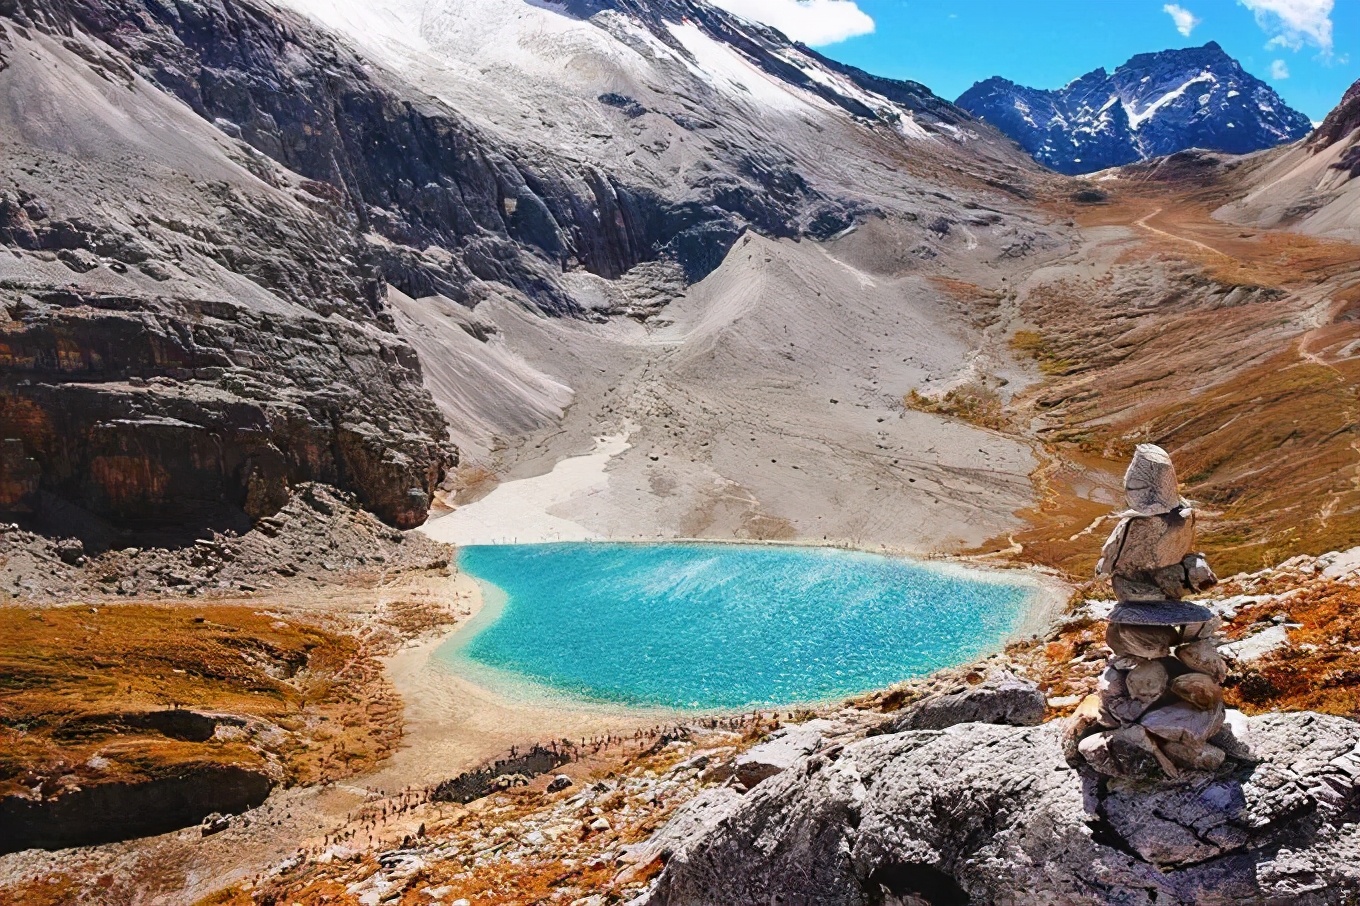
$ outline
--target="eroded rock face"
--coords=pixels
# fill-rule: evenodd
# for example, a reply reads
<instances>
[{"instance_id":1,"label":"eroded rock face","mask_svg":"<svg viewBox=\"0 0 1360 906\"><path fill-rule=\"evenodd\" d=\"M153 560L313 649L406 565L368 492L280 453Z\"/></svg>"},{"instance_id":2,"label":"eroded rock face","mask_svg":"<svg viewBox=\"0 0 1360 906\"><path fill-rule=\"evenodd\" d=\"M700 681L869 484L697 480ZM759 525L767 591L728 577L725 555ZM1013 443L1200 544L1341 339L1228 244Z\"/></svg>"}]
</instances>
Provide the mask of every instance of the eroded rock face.
<instances>
[{"instance_id":1,"label":"eroded rock face","mask_svg":"<svg viewBox=\"0 0 1360 906\"><path fill-rule=\"evenodd\" d=\"M1335 717L1297 712L1248 719L1251 747L1262 762L1191 775L1178 786L1150 786L1108 779L1068 768L1061 751L1062 726L1056 722L1029 729L969 723L940 732L919 731L869 738L831 754L812 754L746 796L738 809L669 863L646 902L653 906L766 904L844 906L898 902L1020 904L1118 904L1343 903L1360 893L1360 830L1353 820L1360 805L1360 725Z\"/></svg>"},{"instance_id":2,"label":"eroded rock face","mask_svg":"<svg viewBox=\"0 0 1360 906\"><path fill-rule=\"evenodd\" d=\"M0 315L0 515L45 531L111 544L121 535L238 530L281 509L298 483L318 480L355 492L367 508L392 525L408 528L424 522L432 493L457 454L446 442L447 427L424 385L414 350L396 334L380 261L335 193L226 138L134 73L127 58L76 28L66 6L0 4L0 15L25 20L23 61L0 72L0 92L13 103L0 105ZM87 86L110 82L113 99ZM114 17L99 24L110 29L129 20Z\"/></svg>"},{"instance_id":3,"label":"eroded rock face","mask_svg":"<svg viewBox=\"0 0 1360 906\"><path fill-rule=\"evenodd\" d=\"M170 525L240 529L279 510L299 482L320 481L356 490L365 506L393 525L407 529L424 522L432 492L454 457L442 440L445 425L422 386L414 352L397 337L341 320L271 317L223 302L210 310L134 296L26 293L17 299L0 290L0 300L10 299L10 323L0 337L0 437L7 439L0 492L0 510L83 531L69 511L76 507L94 520L136 529Z\"/></svg>"},{"instance_id":4,"label":"eroded rock face","mask_svg":"<svg viewBox=\"0 0 1360 906\"><path fill-rule=\"evenodd\" d=\"M71 791L44 800L12 796L0 799L0 854L33 848L54 849L94 845L164 833L197 824L212 812L236 814L262 804L276 781L262 773L234 766L188 764L173 775L134 783L111 783Z\"/></svg>"}]
</instances>

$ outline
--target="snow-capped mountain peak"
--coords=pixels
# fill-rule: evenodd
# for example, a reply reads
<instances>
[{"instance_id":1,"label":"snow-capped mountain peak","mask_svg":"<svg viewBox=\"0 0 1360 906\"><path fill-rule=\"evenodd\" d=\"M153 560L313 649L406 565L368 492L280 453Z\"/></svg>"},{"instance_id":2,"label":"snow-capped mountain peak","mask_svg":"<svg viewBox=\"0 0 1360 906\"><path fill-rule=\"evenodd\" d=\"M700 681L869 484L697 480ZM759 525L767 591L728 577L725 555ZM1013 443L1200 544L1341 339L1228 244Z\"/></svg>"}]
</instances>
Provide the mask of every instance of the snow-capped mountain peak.
<instances>
[{"instance_id":1,"label":"snow-capped mountain peak","mask_svg":"<svg viewBox=\"0 0 1360 906\"><path fill-rule=\"evenodd\" d=\"M1099 68L1056 90L1033 89L996 77L976 84L959 98L956 104L1012 136L1039 162L1064 173L1084 173L1195 147L1237 153L1249 152L1302 138L1311 130L1306 116L1288 107L1270 86L1250 75L1214 41L1200 47L1136 55L1111 73Z\"/></svg>"}]
</instances>

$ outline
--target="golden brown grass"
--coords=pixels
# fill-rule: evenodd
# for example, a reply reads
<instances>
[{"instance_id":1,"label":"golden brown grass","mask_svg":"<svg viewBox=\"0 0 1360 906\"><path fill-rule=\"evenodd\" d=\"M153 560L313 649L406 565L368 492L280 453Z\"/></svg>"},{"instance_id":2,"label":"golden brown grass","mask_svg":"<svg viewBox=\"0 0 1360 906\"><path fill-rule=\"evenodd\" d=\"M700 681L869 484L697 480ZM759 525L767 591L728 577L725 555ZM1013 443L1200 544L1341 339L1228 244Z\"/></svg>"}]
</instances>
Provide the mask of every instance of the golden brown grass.
<instances>
[{"instance_id":1,"label":"golden brown grass","mask_svg":"<svg viewBox=\"0 0 1360 906\"><path fill-rule=\"evenodd\" d=\"M903 405L909 409L955 418L983 427L995 430L1003 430L1008 427L1009 422L1001 396L995 390L980 383L974 382L950 390L938 398L927 397L914 388L903 398Z\"/></svg>"},{"instance_id":2,"label":"golden brown grass","mask_svg":"<svg viewBox=\"0 0 1360 906\"><path fill-rule=\"evenodd\" d=\"M1360 612L1360 586L1291 567L1228 578L1213 591L1215 597L1254 595L1262 599L1241 606L1232 620L1225 622L1221 633L1230 640L1240 639L1282 620L1287 621L1289 644L1248 664L1233 663L1224 689L1228 705L1252 714L1276 710L1311 710L1360 720ZM1086 618L1069 620L1048 638L1019 640L1007 647L1007 654L1026 668L1050 697L1083 696L1095 691L1096 678L1105 665L1105 622ZM1109 595L1109 586L1080 590L1074 598ZM1050 717L1064 716L1072 706L1050 709Z\"/></svg>"},{"instance_id":3,"label":"golden brown grass","mask_svg":"<svg viewBox=\"0 0 1360 906\"><path fill-rule=\"evenodd\" d=\"M1041 372L1046 375L1059 375L1067 373L1075 367L1075 361L1063 358L1054 352L1050 345L1039 332L1031 330L1019 330L1012 337L1009 344L1013 350L1036 361Z\"/></svg>"},{"instance_id":4,"label":"golden brown grass","mask_svg":"<svg viewBox=\"0 0 1360 906\"><path fill-rule=\"evenodd\" d=\"M1246 591L1269 593L1294 592L1283 602L1268 600L1244 606L1225 632L1231 638L1241 638L1251 629L1278 617L1288 619L1290 645L1270 653L1252 663L1236 667L1226 685L1226 697L1230 704L1251 714L1275 709L1319 711L1360 720L1360 587L1325 579L1309 579L1287 574L1247 589L1229 585L1223 590L1227 593Z\"/></svg>"},{"instance_id":5,"label":"golden brown grass","mask_svg":"<svg viewBox=\"0 0 1360 906\"><path fill-rule=\"evenodd\" d=\"M1245 229L1212 219L1210 211L1231 196L1230 187L1119 183L1107 204L1062 209L1084 226L1122 226L1135 241L1121 253L1114 269L1069 275L1032 289L1020 312L1044 331L1019 331L1011 348L1038 361L1044 381L1012 401L1018 415L1038 419L1050 458L1034 475L1041 503L1023 515L1029 527L984 547L996 551L1023 544L1022 558L1088 576L1106 531L1094 521L1118 507L1118 476L1135 442L1161 443L1176 457L1186 494L1200 503L1200 542L1221 573L1261 568L1302 552L1315 554L1360 543L1360 358L1340 351L1360 339L1360 325L1349 312L1360 309L1360 248L1280 231ZM1319 300L1331 301L1321 326L1316 328Z\"/></svg>"},{"instance_id":6,"label":"golden brown grass","mask_svg":"<svg viewBox=\"0 0 1360 906\"><path fill-rule=\"evenodd\" d=\"M127 604L97 607L0 607L0 793L72 781L90 783L157 777L189 763L231 763L262 768L272 761L281 780L300 783L347 775L371 767L394 746L400 734L400 706L383 679L379 663L355 639L243 606ZM244 725L205 742L186 741L128 725L123 716L176 708L230 715ZM260 734L268 726L285 732Z\"/></svg>"}]
</instances>

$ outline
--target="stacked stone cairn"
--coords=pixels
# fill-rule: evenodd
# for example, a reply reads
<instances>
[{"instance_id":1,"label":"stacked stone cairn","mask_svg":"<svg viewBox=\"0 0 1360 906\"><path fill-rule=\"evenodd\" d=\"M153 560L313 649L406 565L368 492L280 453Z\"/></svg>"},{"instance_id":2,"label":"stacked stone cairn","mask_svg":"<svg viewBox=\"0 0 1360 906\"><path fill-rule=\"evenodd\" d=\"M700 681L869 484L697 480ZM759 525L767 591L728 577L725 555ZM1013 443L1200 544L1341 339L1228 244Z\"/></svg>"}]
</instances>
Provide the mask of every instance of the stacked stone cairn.
<instances>
[{"instance_id":1,"label":"stacked stone cairn","mask_svg":"<svg viewBox=\"0 0 1360 906\"><path fill-rule=\"evenodd\" d=\"M1182 596L1212 587L1217 581L1202 554L1193 553L1195 514L1190 504L1179 496L1172 459L1160 446L1139 444L1124 479L1128 507L1105 545L1096 573L1111 579L1117 602L1108 619L1106 642L1112 653L1094 694L1082 701L1067 728L1066 753L1071 764L1086 764L1103 775L1150 781L1177 779L1184 771L1216 770L1228 755L1246 756L1243 747L1226 726L1222 687L1228 668L1218 651L1220 619L1208 608L1181 600Z\"/></svg>"}]
</instances>

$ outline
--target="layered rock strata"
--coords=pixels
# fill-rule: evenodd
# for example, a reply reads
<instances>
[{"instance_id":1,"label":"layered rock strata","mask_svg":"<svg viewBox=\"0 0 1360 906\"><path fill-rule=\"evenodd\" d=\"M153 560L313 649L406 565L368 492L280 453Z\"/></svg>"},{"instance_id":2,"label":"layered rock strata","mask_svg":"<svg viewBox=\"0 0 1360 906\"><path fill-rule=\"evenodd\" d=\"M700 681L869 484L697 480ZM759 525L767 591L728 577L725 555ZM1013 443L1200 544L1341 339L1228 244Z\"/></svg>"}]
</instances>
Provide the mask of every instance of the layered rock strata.
<instances>
[{"instance_id":1,"label":"layered rock strata","mask_svg":"<svg viewBox=\"0 0 1360 906\"><path fill-rule=\"evenodd\" d=\"M444 421L424 385L414 350L394 331L381 264L327 188L251 154L135 74L124 58L60 20L0 4L0 13L17 17L8 37L23 50L0 74L0 260L0 516L49 532L78 536L96 548L215 530L240 530L279 510L299 482L320 481L354 491L368 508L392 525L408 528L424 521L433 492L455 458Z\"/></svg>"}]
</instances>

